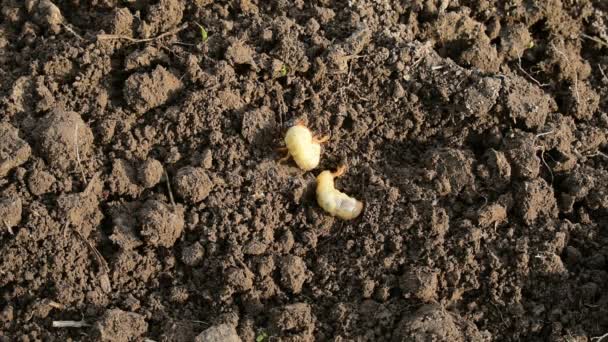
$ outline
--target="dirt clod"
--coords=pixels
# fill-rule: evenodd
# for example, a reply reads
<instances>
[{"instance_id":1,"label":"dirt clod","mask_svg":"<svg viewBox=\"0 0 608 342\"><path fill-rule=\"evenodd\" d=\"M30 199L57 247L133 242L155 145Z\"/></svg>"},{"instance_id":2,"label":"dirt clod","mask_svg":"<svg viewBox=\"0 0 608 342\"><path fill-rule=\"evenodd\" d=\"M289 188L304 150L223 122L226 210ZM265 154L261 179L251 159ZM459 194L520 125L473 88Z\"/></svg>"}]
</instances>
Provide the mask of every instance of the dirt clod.
<instances>
[{"instance_id":1,"label":"dirt clod","mask_svg":"<svg viewBox=\"0 0 608 342\"><path fill-rule=\"evenodd\" d=\"M182 82L173 74L161 66L157 66L151 73L136 73L130 76L125 83L123 92L126 101L129 105L136 113L141 114L149 110L162 105L173 98L183 87Z\"/></svg>"},{"instance_id":2,"label":"dirt clod","mask_svg":"<svg viewBox=\"0 0 608 342\"><path fill-rule=\"evenodd\" d=\"M9 172L11 170L25 163L29 158L31 154L31 149L27 142L19 138L17 129L7 123L0 123L0 178L5 177Z\"/></svg>"},{"instance_id":3,"label":"dirt clod","mask_svg":"<svg viewBox=\"0 0 608 342\"><path fill-rule=\"evenodd\" d=\"M426 268L422 268L418 269L413 269L405 273L400 280L401 289L407 297L413 296L425 302L428 302L434 299L438 285L438 275L436 271Z\"/></svg>"},{"instance_id":4,"label":"dirt clod","mask_svg":"<svg viewBox=\"0 0 608 342\"><path fill-rule=\"evenodd\" d=\"M157 34L168 31L176 26L182 21L185 4L183 1L175 0L160 0L160 1L150 6L147 12L146 21L141 22L140 31L143 37L151 37Z\"/></svg>"},{"instance_id":5,"label":"dirt clod","mask_svg":"<svg viewBox=\"0 0 608 342\"><path fill-rule=\"evenodd\" d=\"M58 319L103 322L108 335L122 334L119 340L190 341L200 334L199 340L292 341L583 341L608 332L608 260L608 61L606 54L608 7L604 0L501 1L497 0L338 1L84 0L0 0L0 311L0 341L60 341L101 340L99 328L56 329L49 323ZM336 182L339 189L365 202L364 215L346 223L320 211L315 199L315 174L276 163L285 128L303 118L315 133L332 136L324 145L319 170L332 170L344 162L350 171ZM132 326L108 315L116 308L140 315Z\"/></svg>"},{"instance_id":6,"label":"dirt clod","mask_svg":"<svg viewBox=\"0 0 608 342\"><path fill-rule=\"evenodd\" d=\"M33 4L30 11L33 12L34 19L41 25L45 26L49 29L54 33L58 33L61 28L60 26L63 22L63 17L60 10L54 3L49 0L40 0L36 1L32 1Z\"/></svg>"},{"instance_id":7,"label":"dirt clod","mask_svg":"<svg viewBox=\"0 0 608 342\"><path fill-rule=\"evenodd\" d=\"M271 322L273 331L274 333L286 338L291 335L295 335L304 340L311 337L312 330L314 327L314 318L312 314L310 305L305 303L294 303L275 310L272 314Z\"/></svg>"},{"instance_id":8,"label":"dirt clod","mask_svg":"<svg viewBox=\"0 0 608 342\"><path fill-rule=\"evenodd\" d=\"M557 205L553 190L547 182L542 179L538 179L528 182L529 181L524 182L517 187L517 192L516 194L518 210L523 220L529 224L533 223L539 218L555 218L558 212Z\"/></svg>"},{"instance_id":9,"label":"dirt clod","mask_svg":"<svg viewBox=\"0 0 608 342\"><path fill-rule=\"evenodd\" d=\"M541 160L537 155L537 148L534 144L536 140L532 134L518 131L508 133L503 142L503 149L509 163L512 167L513 174L517 177L533 179L539 175L540 171Z\"/></svg>"},{"instance_id":10,"label":"dirt clod","mask_svg":"<svg viewBox=\"0 0 608 342\"><path fill-rule=\"evenodd\" d=\"M243 292L249 290L253 287L253 274L249 270L240 268L232 268L226 272L226 281L227 285L232 287L236 292Z\"/></svg>"},{"instance_id":11,"label":"dirt clod","mask_svg":"<svg viewBox=\"0 0 608 342\"><path fill-rule=\"evenodd\" d=\"M505 89L507 93L506 98L506 107L508 116L512 119L514 123L522 122L528 129L537 129L543 126L547 117L548 113L556 107L553 99L546 95L540 87L534 84L529 82L523 77L516 76L512 78L507 79Z\"/></svg>"},{"instance_id":12,"label":"dirt clod","mask_svg":"<svg viewBox=\"0 0 608 342\"><path fill-rule=\"evenodd\" d=\"M184 227L184 214L183 207L178 205L174 209L169 205L157 200L148 200L137 213L140 226L140 233L146 242L155 247L163 247L170 248L181 235Z\"/></svg>"},{"instance_id":13,"label":"dirt clod","mask_svg":"<svg viewBox=\"0 0 608 342\"><path fill-rule=\"evenodd\" d=\"M424 341L457 341L461 342L468 341L483 341L484 339L474 324L463 319L455 313L450 312L436 304L428 304L417 310L417 312L406 317L399 324L399 330L397 335L403 340Z\"/></svg>"},{"instance_id":14,"label":"dirt clod","mask_svg":"<svg viewBox=\"0 0 608 342\"><path fill-rule=\"evenodd\" d=\"M94 331L100 340L111 342L127 342L140 340L148 329L148 325L143 316L132 312L128 312L118 309L112 309L107 311L95 325Z\"/></svg>"},{"instance_id":15,"label":"dirt clod","mask_svg":"<svg viewBox=\"0 0 608 342\"><path fill-rule=\"evenodd\" d=\"M274 114L268 107L263 107L261 108L246 112L243 116L241 133L246 140L259 146L268 145L271 141L271 134L273 126L275 125Z\"/></svg>"},{"instance_id":16,"label":"dirt clod","mask_svg":"<svg viewBox=\"0 0 608 342\"><path fill-rule=\"evenodd\" d=\"M508 26L503 29L500 34L501 42L501 51L507 58L514 59L521 58L526 49L531 48L532 38L525 24L518 24L513 26Z\"/></svg>"},{"instance_id":17,"label":"dirt clod","mask_svg":"<svg viewBox=\"0 0 608 342\"><path fill-rule=\"evenodd\" d=\"M491 148L486 154L487 163L491 173L490 176L490 180L493 186L500 188L505 187L510 182L511 178L511 167L504 152L497 151Z\"/></svg>"},{"instance_id":18,"label":"dirt clod","mask_svg":"<svg viewBox=\"0 0 608 342\"><path fill-rule=\"evenodd\" d=\"M492 225L499 224L503 222L507 219L507 212L506 208L502 205L497 203L495 203L482 208L478 213L477 220L480 226L484 227L488 227Z\"/></svg>"},{"instance_id":19,"label":"dirt clod","mask_svg":"<svg viewBox=\"0 0 608 342\"><path fill-rule=\"evenodd\" d=\"M114 163L111 176L108 181L108 185L112 192L122 195L127 195L133 197L137 196L142 190L137 181L137 174L133 165L127 161L122 159L117 159Z\"/></svg>"},{"instance_id":20,"label":"dirt clod","mask_svg":"<svg viewBox=\"0 0 608 342\"><path fill-rule=\"evenodd\" d=\"M140 167L138 175L140 182L145 188L149 188L153 187L160 182L162 177L163 177L164 171L162 164L158 160L150 158L145 161Z\"/></svg>"},{"instance_id":21,"label":"dirt clod","mask_svg":"<svg viewBox=\"0 0 608 342\"><path fill-rule=\"evenodd\" d=\"M133 25L134 19L133 15L127 7L121 7L123 8L114 9L112 13L108 17L106 21L108 24L104 25L107 29L108 33L118 35L123 35L129 37L133 36Z\"/></svg>"},{"instance_id":22,"label":"dirt clod","mask_svg":"<svg viewBox=\"0 0 608 342\"><path fill-rule=\"evenodd\" d=\"M191 203L197 203L207 198L213 187L213 183L207 173L203 168L189 166L179 169L174 179L176 195Z\"/></svg>"},{"instance_id":23,"label":"dirt clod","mask_svg":"<svg viewBox=\"0 0 608 342\"><path fill-rule=\"evenodd\" d=\"M453 149L446 149L432 152L430 158L428 159L429 167L435 171L442 195L450 193L458 193L466 186L472 186L473 182L472 175L472 160L470 155L465 151L461 151Z\"/></svg>"},{"instance_id":24,"label":"dirt clod","mask_svg":"<svg viewBox=\"0 0 608 342\"><path fill-rule=\"evenodd\" d=\"M14 318L14 310L13 306L9 305L7 305L3 307L2 311L0 311L0 321L4 322L5 323L10 323Z\"/></svg>"},{"instance_id":25,"label":"dirt clod","mask_svg":"<svg viewBox=\"0 0 608 342\"><path fill-rule=\"evenodd\" d=\"M35 170L28 178L28 187L30 191L33 195L39 196L49 192L54 183L55 183L56 179L52 174L43 170Z\"/></svg>"},{"instance_id":26,"label":"dirt clod","mask_svg":"<svg viewBox=\"0 0 608 342\"><path fill-rule=\"evenodd\" d=\"M220 324L208 328L200 334L195 338L195 342L242 342L234 326L227 324Z\"/></svg>"},{"instance_id":27,"label":"dirt clod","mask_svg":"<svg viewBox=\"0 0 608 342\"><path fill-rule=\"evenodd\" d=\"M57 208L62 217L68 220L69 223L86 238L94 228L97 227L103 218L103 215L99 207L99 197L101 190L101 184L98 178L94 178L85 191L79 193L63 194L57 199Z\"/></svg>"},{"instance_id":28,"label":"dirt clod","mask_svg":"<svg viewBox=\"0 0 608 342\"><path fill-rule=\"evenodd\" d=\"M293 293L297 294L297 293L301 292L302 288L307 276L307 269L306 265L302 259L297 256L289 255L284 258L281 263L281 284Z\"/></svg>"},{"instance_id":29,"label":"dirt clod","mask_svg":"<svg viewBox=\"0 0 608 342\"><path fill-rule=\"evenodd\" d=\"M127 56L124 63L126 70L135 70L150 67L155 64L162 63L169 63L169 58L163 51L151 46L149 46L141 50L136 51Z\"/></svg>"},{"instance_id":30,"label":"dirt clod","mask_svg":"<svg viewBox=\"0 0 608 342\"><path fill-rule=\"evenodd\" d=\"M189 246L185 247L182 251L182 261L187 265L192 266L196 266L201 263L204 257L205 253L204 247L198 242L196 242Z\"/></svg>"},{"instance_id":31,"label":"dirt clod","mask_svg":"<svg viewBox=\"0 0 608 342\"><path fill-rule=\"evenodd\" d=\"M5 231L6 229L10 229L14 227L20 223L22 215L22 203L20 198L0 198L0 231Z\"/></svg>"},{"instance_id":32,"label":"dirt clod","mask_svg":"<svg viewBox=\"0 0 608 342\"><path fill-rule=\"evenodd\" d=\"M36 148L49 165L63 171L74 171L79 169L78 158L80 158L82 163L90 155L93 148L93 135L91 130L78 113L70 111L65 111L61 109L55 109L41 119L35 130L36 142Z\"/></svg>"},{"instance_id":33,"label":"dirt clod","mask_svg":"<svg viewBox=\"0 0 608 342\"><path fill-rule=\"evenodd\" d=\"M236 41L229 46L226 52L226 59L234 64L244 64L255 65L253 58L253 52L250 47L247 46L244 42L240 41Z\"/></svg>"}]
</instances>

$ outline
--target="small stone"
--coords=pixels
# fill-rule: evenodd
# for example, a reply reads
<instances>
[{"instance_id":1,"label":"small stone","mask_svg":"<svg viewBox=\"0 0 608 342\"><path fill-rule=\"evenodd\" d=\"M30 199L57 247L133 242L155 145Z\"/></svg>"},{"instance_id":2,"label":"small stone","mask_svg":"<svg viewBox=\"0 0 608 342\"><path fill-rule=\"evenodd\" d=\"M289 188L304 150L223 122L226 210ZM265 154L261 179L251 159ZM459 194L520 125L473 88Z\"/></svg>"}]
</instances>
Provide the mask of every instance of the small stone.
<instances>
[{"instance_id":1,"label":"small stone","mask_svg":"<svg viewBox=\"0 0 608 342\"><path fill-rule=\"evenodd\" d=\"M178 196L191 203L198 203L205 199L209 194L213 187L213 183L207 174L205 170L201 168L188 166L178 170L174 180L175 182L175 189Z\"/></svg>"},{"instance_id":2,"label":"small stone","mask_svg":"<svg viewBox=\"0 0 608 342\"><path fill-rule=\"evenodd\" d=\"M404 97L406 94L404 89L400 82L395 82L393 88L393 98L396 100L398 100Z\"/></svg>"}]
</instances>

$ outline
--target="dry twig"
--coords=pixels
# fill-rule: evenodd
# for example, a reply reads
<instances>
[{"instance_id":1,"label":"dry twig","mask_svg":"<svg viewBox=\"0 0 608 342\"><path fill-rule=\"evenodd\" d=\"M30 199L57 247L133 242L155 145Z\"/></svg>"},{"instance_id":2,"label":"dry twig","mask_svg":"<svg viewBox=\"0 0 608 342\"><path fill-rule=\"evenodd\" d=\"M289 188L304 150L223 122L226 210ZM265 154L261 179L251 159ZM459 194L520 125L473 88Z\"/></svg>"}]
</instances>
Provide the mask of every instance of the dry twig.
<instances>
[{"instance_id":1,"label":"dry twig","mask_svg":"<svg viewBox=\"0 0 608 342\"><path fill-rule=\"evenodd\" d=\"M603 78L606 82L608 82L608 78L605 73L601 65L599 64L598 63L598 67Z\"/></svg>"},{"instance_id":2,"label":"dry twig","mask_svg":"<svg viewBox=\"0 0 608 342\"><path fill-rule=\"evenodd\" d=\"M174 199L171 186L170 181L166 168L163 167L163 169L167 186L169 197L174 210L175 210L176 205Z\"/></svg>"},{"instance_id":3,"label":"dry twig","mask_svg":"<svg viewBox=\"0 0 608 342\"><path fill-rule=\"evenodd\" d=\"M59 328L80 328L92 326L88 323L83 320L80 321L53 321L52 323L52 327Z\"/></svg>"},{"instance_id":4,"label":"dry twig","mask_svg":"<svg viewBox=\"0 0 608 342\"><path fill-rule=\"evenodd\" d=\"M81 40L85 40L82 36L75 32L71 27L67 25L62 23L61 25L69 32L79 39Z\"/></svg>"},{"instance_id":5,"label":"dry twig","mask_svg":"<svg viewBox=\"0 0 608 342\"><path fill-rule=\"evenodd\" d=\"M3 220L3 222L6 228L10 235L14 235L14 232L13 232L11 227L6 220Z\"/></svg>"},{"instance_id":6,"label":"dry twig","mask_svg":"<svg viewBox=\"0 0 608 342\"><path fill-rule=\"evenodd\" d=\"M107 263L99 251L89 242L85 238L80 232L75 229L72 229L75 234L82 240L94 256L96 260L99 265L101 275L100 275L99 279L100 285L103 291L107 293L111 292L111 285L109 279L109 268Z\"/></svg>"},{"instance_id":7,"label":"dry twig","mask_svg":"<svg viewBox=\"0 0 608 342\"><path fill-rule=\"evenodd\" d=\"M161 34L155 37L150 38L138 39L122 35L118 35L102 34L97 35L97 40L110 40L114 39L123 40L127 40L133 43L138 43L154 41L168 36L174 35L180 32L185 29L188 25L188 23L185 23L180 26L174 29Z\"/></svg>"}]
</instances>

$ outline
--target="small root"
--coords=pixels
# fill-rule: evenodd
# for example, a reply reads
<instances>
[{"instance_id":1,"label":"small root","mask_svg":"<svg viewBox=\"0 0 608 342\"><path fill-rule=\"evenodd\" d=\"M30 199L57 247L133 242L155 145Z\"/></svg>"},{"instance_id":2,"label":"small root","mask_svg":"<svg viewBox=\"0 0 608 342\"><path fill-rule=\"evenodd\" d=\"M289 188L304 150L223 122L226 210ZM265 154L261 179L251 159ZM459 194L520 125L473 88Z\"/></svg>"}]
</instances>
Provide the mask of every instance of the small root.
<instances>
[{"instance_id":1,"label":"small root","mask_svg":"<svg viewBox=\"0 0 608 342\"><path fill-rule=\"evenodd\" d=\"M550 131L545 132L535 135L532 144L534 145L536 144L536 140L541 137L544 136L549 135L554 133L554 130L550 130Z\"/></svg>"},{"instance_id":2,"label":"small root","mask_svg":"<svg viewBox=\"0 0 608 342\"><path fill-rule=\"evenodd\" d=\"M602 76L604 80L604 81L608 82L608 78L605 73L601 65L599 64L598 63L598 67Z\"/></svg>"},{"instance_id":3,"label":"small root","mask_svg":"<svg viewBox=\"0 0 608 342\"><path fill-rule=\"evenodd\" d=\"M82 178L85 185L87 184L87 180L85 175L80 156L79 151L78 136L78 132L79 126L77 123L75 127L74 139L75 149L77 160L77 161Z\"/></svg>"},{"instance_id":4,"label":"small root","mask_svg":"<svg viewBox=\"0 0 608 342\"><path fill-rule=\"evenodd\" d=\"M601 342L604 338L608 337L608 333L605 334L601 336L593 337L589 340L592 342Z\"/></svg>"},{"instance_id":5,"label":"small root","mask_svg":"<svg viewBox=\"0 0 608 342\"><path fill-rule=\"evenodd\" d=\"M526 71L523 68L521 64L521 56L518 56L518 69L524 74L531 80L536 83L539 87L545 87L549 85L547 84L543 84L536 79L532 76Z\"/></svg>"},{"instance_id":6,"label":"small root","mask_svg":"<svg viewBox=\"0 0 608 342\"><path fill-rule=\"evenodd\" d=\"M554 182L554 175L551 168L549 166L545 160L544 156L545 152L544 148L542 148L541 157L541 159L543 163L549 172L551 177L551 184L555 183Z\"/></svg>"}]
</instances>

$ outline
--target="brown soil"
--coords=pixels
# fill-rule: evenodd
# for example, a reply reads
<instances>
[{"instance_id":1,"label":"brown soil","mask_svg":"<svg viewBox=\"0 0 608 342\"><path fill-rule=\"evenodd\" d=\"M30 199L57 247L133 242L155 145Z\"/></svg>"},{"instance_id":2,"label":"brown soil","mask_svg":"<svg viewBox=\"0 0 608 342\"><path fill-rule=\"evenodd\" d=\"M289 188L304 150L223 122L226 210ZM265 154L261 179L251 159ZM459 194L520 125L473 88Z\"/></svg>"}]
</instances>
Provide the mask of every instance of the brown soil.
<instances>
[{"instance_id":1,"label":"brown soil","mask_svg":"<svg viewBox=\"0 0 608 342\"><path fill-rule=\"evenodd\" d=\"M0 341L352 341L585 341L608 332L608 6L604 0L425 1L143 0L0 0ZM277 163L284 128L302 118L317 134L330 134L318 170L303 173L293 162ZM354 221L340 221L324 213L315 203L314 177L322 169L332 169L345 162L349 172L338 180L338 188L365 202L365 212ZM79 327L53 328L60 321L75 321Z\"/></svg>"}]
</instances>

